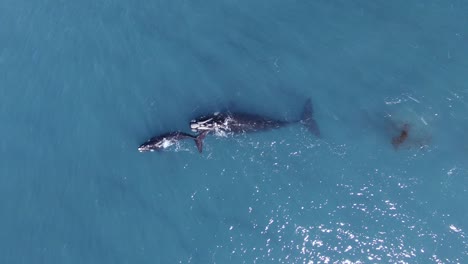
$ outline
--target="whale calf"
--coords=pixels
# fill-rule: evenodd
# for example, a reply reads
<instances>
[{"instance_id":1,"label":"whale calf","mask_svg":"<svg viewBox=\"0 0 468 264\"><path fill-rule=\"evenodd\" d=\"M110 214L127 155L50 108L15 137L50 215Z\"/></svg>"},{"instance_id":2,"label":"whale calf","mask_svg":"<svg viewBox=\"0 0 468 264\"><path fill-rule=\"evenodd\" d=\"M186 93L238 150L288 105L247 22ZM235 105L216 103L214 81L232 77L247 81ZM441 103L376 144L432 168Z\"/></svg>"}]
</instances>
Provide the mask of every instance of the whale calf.
<instances>
[{"instance_id":1,"label":"whale calf","mask_svg":"<svg viewBox=\"0 0 468 264\"><path fill-rule=\"evenodd\" d=\"M176 131L172 132L166 133L153 137L142 144L138 147L138 151L143 152L154 151L158 151L169 147L184 139L194 139L196 145L199 152L202 152L203 139L208 132L202 132L196 136L184 132Z\"/></svg>"}]
</instances>

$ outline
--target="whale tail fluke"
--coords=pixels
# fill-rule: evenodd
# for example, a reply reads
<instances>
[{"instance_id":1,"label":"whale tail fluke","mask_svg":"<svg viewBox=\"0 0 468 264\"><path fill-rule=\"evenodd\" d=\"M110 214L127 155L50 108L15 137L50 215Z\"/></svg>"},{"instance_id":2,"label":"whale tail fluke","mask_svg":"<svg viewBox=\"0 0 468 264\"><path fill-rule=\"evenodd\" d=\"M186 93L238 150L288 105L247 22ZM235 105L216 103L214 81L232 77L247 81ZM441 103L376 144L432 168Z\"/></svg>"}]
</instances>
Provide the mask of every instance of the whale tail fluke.
<instances>
[{"instance_id":1,"label":"whale tail fluke","mask_svg":"<svg viewBox=\"0 0 468 264\"><path fill-rule=\"evenodd\" d=\"M303 112L301 118L301 123L313 134L317 137L321 137L320 129L319 128L318 124L314 118L313 115L314 113L311 99L309 97L306 102L304 106Z\"/></svg>"},{"instance_id":2,"label":"whale tail fluke","mask_svg":"<svg viewBox=\"0 0 468 264\"><path fill-rule=\"evenodd\" d=\"M196 137L194 140L195 140L196 145L199 152L200 153L202 153L203 145L203 141L206 136L209 132L207 129L206 131L204 131L197 136Z\"/></svg>"}]
</instances>

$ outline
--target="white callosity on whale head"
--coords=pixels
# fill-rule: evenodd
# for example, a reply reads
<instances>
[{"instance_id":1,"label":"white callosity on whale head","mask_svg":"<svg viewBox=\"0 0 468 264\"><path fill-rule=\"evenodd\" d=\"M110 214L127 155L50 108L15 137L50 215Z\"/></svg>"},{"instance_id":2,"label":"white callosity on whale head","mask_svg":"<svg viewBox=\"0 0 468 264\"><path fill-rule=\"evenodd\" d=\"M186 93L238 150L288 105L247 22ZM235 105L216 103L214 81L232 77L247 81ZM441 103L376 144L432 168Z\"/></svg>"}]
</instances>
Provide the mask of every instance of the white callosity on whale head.
<instances>
[{"instance_id":1,"label":"white callosity on whale head","mask_svg":"<svg viewBox=\"0 0 468 264\"><path fill-rule=\"evenodd\" d=\"M193 132L197 132L200 130L212 130L213 128L213 123L208 123L213 120L213 118L209 118L209 119L203 121L199 121L193 120L192 121L190 125L191 129Z\"/></svg>"},{"instance_id":2,"label":"white callosity on whale head","mask_svg":"<svg viewBox=\"0 0 468 264\"><path fill-rule=\"evenodd\" d=\"M227 132L231 131L230 127L230 123L234 120L229 116L224 119L217 120L213 118L208 118L210 119L200 121L192 120L190 126L190 127L193 132L208 131L213 131L216 135L221 136L226 136L226 132ZM217 112L213 114L216 116L220 114L221 113Z\"/></svg>"},{"instance_id":3,"label":"white callosity on whale head","mask_svg":"<svg viewBox=\"0 0 468 264\"><path fill-rule=\"evenodd\" d=\"M199 124L197 123L191 123L190 125L191 129L193 132L197 132L198 128L199 128ZM192 122L194 122L193 120Z\"/></svg>"},{"instance_id":4,"label":"white callosity on whale head","mask_svg":"<svg viewBox=\"0 0 468 264\"><path fill-rule=\"evenodd\" d=\"M165 138L167 137L164 137L160 139L150 140L146 142L147 143L141 145L138 149L139 152L145 152L149 151L150 152L154 152L154 151L168 148L174 145L174 144L178 144L178 139L175 139L171 137Z\"/></svg>"},{"instance_id":5,"label":"white callosity on whale head","mask_svg":"<svg viewBox=\"0 0 468 264\"><path fill-rule=\"evenodd\" d=\"M138 149L139 152L144 152L148 150L147 148L140 146Z\"/></svg>"},{"instance_id":6,"label":"white callosity on whale head","mask_svg":"<svg viewBox=\"0 0 468 264\"><path fill-rule=\"evenodd\" d=\"M213 128L214 127L210 124L211 125L200 125L196 123L192 124L191 125L191 130L194 132L199 132L200 130L204 131L202 130L212 130Z\"/></svg>"}]
</instances>

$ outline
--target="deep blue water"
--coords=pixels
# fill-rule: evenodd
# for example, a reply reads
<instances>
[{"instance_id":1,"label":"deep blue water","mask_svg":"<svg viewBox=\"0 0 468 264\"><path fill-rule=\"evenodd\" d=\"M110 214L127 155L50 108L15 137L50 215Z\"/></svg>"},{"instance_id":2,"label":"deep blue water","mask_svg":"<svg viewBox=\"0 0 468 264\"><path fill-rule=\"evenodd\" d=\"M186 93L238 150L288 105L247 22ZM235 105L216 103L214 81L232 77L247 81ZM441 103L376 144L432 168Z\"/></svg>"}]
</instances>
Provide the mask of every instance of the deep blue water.
<instances>
[{"instance_id":1,"label":"deep blue water","mask_svg":"<svg viewBox=\"0 0 468 264\"><path fill-rule=\"evenodd\" d=\"M0 263L385 263L468 263L468 159L468 1L317 1L295 0L128 1L0 0ZM274 131L227 138L206 137L204 154L198 154L192 142L183 142L179 148L159 153L138 153L137 146L151 136L174 130L189 131L188 122L195 116L231 107L288 120L297 119L307 97L312 99L323 138L315 138L298 124ZM396 151L390 142L405 122L411 125L408 140Z\"/></svg>"}]
</instances>

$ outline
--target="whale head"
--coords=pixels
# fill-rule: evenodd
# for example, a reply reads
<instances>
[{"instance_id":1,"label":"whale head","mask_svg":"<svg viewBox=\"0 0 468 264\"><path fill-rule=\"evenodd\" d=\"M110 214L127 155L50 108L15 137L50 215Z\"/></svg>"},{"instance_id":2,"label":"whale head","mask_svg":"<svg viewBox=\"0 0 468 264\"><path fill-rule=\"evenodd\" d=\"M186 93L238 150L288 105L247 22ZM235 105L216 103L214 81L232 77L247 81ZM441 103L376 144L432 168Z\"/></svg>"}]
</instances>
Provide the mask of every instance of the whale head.
<instances>
[{"instance_id":1,"label":"whale head","mask_svg":"<svg viewBox=\"0 0 468 264\"><path fill-rule=\"evenodd\" d=\"M197 133L200 132L214 130L216 126L216 122L212 119L214 118L209 118L207 119L192 120L190 123L190 127L192 131Z\"/></svg>"},{"instance_id":2,"label":"whale head","mask_svg":"<svg viewBox=\"0 0 468 264\"><path fill-rule=\"evenodd\" d=\"M139 152L149 152L158 151L166 148L174 144L175 143L171 140L166 138L157 137L159 138L155 138L151 139L144 143L139 146L138 149Z\"/></svg>"},{"instance_id":3,"label":"whale head","mask_svg":"<svg viewBox=\"0 0 468 264\"><path fill-rule=\"evenodd\" d=\"M215 113L207 117L201 117L190 122L190 127L192 131L198 133L198 132L211 131L217 130L219 126L219 122L225 117L218 112L215 112Z\"/></svg>"}]
</instances>

